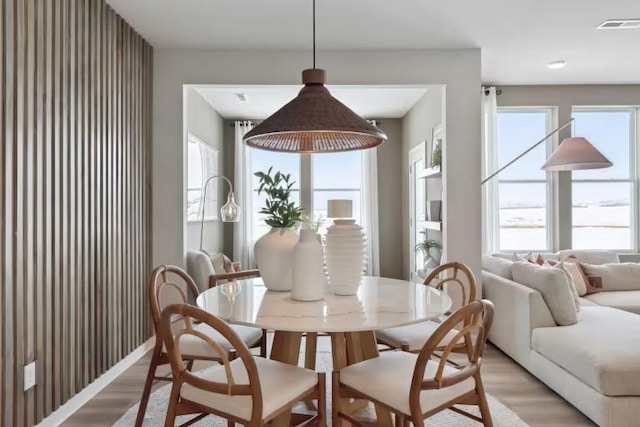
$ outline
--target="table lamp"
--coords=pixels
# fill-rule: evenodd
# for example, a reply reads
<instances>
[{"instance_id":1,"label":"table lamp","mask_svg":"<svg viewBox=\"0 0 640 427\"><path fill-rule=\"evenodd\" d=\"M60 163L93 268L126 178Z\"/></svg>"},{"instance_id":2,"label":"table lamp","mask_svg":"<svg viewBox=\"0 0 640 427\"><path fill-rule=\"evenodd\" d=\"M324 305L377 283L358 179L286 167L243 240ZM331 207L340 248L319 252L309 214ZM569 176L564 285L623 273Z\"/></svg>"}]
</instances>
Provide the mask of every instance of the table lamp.
<instances>
[{"instance_id":1,"label":"table lamp","mask_svg":"<svg viewBox=\"0 0 640 427\"><path fill-rule=\"evenodd\" d=\"M352 200L344 199L328 200L328 211L327 216L334 219L333 223L327 230L325 246L325 260L330 292L339 295L352 295L356 294L363 278L367 263L366 250L366 235L362 227L356 224L352 216Z\"/></svg>"}]
</instances>

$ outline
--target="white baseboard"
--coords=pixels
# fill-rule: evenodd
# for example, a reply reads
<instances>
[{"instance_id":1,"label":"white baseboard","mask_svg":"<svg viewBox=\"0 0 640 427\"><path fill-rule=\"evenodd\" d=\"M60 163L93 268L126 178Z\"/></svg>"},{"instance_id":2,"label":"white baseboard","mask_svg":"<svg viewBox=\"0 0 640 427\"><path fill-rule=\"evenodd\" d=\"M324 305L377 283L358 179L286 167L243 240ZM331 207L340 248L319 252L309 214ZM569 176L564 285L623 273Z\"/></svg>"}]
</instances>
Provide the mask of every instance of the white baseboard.
<instances>
[{"instance_id":1,"label":"white baseboard","mask_svg":"<svg viewBox=\"0 0 640 427\"><path fill-rule=\"evenodd\" d=\"M152 337L95 380L51 414L40 422L36 427L46 427L59 426L108 385L116 378L140 359L155 345L155 337Z\"/></svg>"}]
</instances>

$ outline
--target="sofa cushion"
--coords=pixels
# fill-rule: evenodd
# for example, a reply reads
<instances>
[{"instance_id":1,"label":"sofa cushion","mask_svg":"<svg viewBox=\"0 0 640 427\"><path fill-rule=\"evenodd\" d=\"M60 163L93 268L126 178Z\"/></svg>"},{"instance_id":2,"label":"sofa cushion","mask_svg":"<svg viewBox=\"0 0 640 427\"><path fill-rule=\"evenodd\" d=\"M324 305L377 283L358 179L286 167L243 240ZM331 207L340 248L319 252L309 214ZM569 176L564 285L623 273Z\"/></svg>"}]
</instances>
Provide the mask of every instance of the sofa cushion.
<instances>
[{"instance_id":1,"label":"sofa cushion","mask_svg":"<svg viewBox=\"0 0 640 427\"><path fill-rule=\"evenodd\" d=\"M499 276L507 279L512 280L511 266L513 262L510 260L501 257L491 256L482 256L482 269L483 269Z\"/></svg>"},{"instance_id":2,"label":"sofa cushion","mask_svg":"<svg viewBox=\"0 0 640 427\"><path fill-rule=\"evenodd\" d=\"M597 265L593 264L581 263L584 272L589 276L596 276L601 278L602 284L602 291L621 291L640 290L640 263L612 263Z\"/></svg>"},{"instance_id":3,"label":"sofa cushion","mask_svg":"<svg viewBox=\"0 0 640 427\"><path fill-rule=\"evenodd\" d=\"M582 309L580 322L574 325L559 327L535 328L532 335L532 349L566 370L606 396L640 396L640 316L607 307L587 306Z\"/></svg>"},{"instance_id":4,"label":"sofa cushion","mask_svg":"<svg viewBox=\"0 0 640 427\"><path fill-rule=\"evenodd\" d=\"M640 290L636 291L611 291L588 295L583 298L594 304L615 308L640 315Z\"/></svg>"},{"instance_id":5,"label":"sofa cushion","mask_svg":"<svg viewBox=\"0 0 640 427\"><path fill-rule=\"evenodd\" d=\"M550 311L555 321L558 325L570 325L577 323L577 308L571 288L572 286L565 275L564 271L558 268L541 267L539 265L526 262L513 262L512 269L513 280L540 292Z\"/></svg>"},{"instance_id":6,"label":"sofa cushion","mask_svg":"<svg viewBox=\"0 0 640 427\"><path fill-rule=\"evenodd\" d=\"M563 260L572 255L576 257L581 263L598 264L615 263L619 262L618 254L614 252L605 250L582 250L570 249L568 250L562 250L557 253L560 260Z\"/></svg>"}]
</instances>

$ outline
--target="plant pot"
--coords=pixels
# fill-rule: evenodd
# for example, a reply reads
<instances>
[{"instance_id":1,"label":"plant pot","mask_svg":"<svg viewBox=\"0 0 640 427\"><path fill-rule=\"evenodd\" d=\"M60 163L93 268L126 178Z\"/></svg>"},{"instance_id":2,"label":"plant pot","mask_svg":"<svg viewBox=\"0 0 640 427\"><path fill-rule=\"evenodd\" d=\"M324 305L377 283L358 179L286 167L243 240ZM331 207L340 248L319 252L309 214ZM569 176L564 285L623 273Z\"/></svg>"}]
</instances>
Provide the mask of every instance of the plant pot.
<instances>
[{"instance_id":1,"label":"plant pot","mask_svg":"<svg viewBox=\"0 0 640 427\"><path fill-rule=\"evenodd\" d=\"M437 260L430 256L428 256L425 260L423 266L423 267L425 271L430 270L436 268L439 264Z\"/></svg>"},{"instance_id":2,"label":"plant pot","mask_svg":"<svg viewBox=\"0 0 640 427\"><path fill-rule=\"evenodd\" d=\"M299 234L290 228L272 228L269 232L258 239L255 244L254 251L256 262L266 288L271 291L290 291L292 288L292 265L293 249L299 238Z\"/></svg>"},{"instance_id":3,"label":"plant pot","mask_svg":"<svg viewBox=\"0 0 640 427\"><path fill-rule=\"evenodd\" d=\"M323 248L318 235L314 230L301 230L299 240L293 248L293 256L292 260L293 264L292 287L292 299L300 301L316 301L324 298L326 283L326 277L324 273L324 269Z\"/></svg>"}]
</instances>

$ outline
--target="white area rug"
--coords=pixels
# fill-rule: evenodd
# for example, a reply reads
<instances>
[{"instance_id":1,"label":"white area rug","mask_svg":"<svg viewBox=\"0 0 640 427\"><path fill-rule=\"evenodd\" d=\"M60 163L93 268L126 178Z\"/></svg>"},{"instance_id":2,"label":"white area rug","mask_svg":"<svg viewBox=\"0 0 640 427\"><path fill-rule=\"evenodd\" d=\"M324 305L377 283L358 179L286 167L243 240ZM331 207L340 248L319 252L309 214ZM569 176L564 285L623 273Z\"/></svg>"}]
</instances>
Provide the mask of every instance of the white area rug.
<instances>
[{"instance_id":1,"label":"white area rug","mask_svg":"<svg viewBox=\"0 0 640 427\"><path fill-rule=\"evenodd\" d=\"M170 383L151 394L145 417L144 426L149 427L163 426L170 392ZM494 427L527 427L526 423L521 420L518 416L492 396L487 395ZM481 424L452 411L444 411L425 421L425 426L432 427L476 427ZM327 390L331 391L331 355L327 353L318 353L317 370L327 372ZM113 426L118 427L129 427L134 425L138 409L138 403L127 411ZM196 427L227 427L226 420L212 415L192 425ZM361 411L356 415L371 418L375 418L375 411L372 405ZM295 408L295 412L309 413L303 404L299 403ZM194 416L186 416L177 418L176 425L182 424ZM479 415L477 408L472 406L468 407L460 406L474 414ZM329 392L327 402L328 406L327 414L331 415L331 397ZM332 421L328 419L329 426Z\"/></svg>"}]
</instances>

